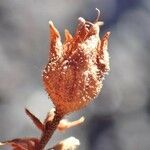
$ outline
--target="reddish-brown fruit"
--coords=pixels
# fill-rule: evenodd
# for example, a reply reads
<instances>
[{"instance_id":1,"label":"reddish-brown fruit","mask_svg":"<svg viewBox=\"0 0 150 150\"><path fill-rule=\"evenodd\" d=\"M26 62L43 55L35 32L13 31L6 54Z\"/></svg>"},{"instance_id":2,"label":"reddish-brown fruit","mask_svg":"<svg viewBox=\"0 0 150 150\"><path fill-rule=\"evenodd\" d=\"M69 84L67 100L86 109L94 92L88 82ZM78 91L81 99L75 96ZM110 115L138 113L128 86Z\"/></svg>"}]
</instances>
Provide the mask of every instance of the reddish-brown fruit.
<instances>
[{"instance_id":1,"label":"reddish-brown fruit","mask_svg":"<svg viewBox=\"0 0 150 150\"><path fill-rule=\"evenodd\" d=\"M108 39L110 34L108 31L101 40L99 37L99 27L104 23L96 20L94 23L89 22L84 19L80 17L78 25L74 36L72 36L67 29L65 32L65 42L62 44L59 32L57 30L51 20L49 23L51 36L50 35L51 41L49 55L49 61L45 68L43 72L43 80L45 88L49 96L53 102L57 110L58 110L65 114L75 111L87 105L90 101L94 99L100 91L102 87L102 82L105 76L109 70L109 56L107 51Z\"/></svg>"}]
</instances>

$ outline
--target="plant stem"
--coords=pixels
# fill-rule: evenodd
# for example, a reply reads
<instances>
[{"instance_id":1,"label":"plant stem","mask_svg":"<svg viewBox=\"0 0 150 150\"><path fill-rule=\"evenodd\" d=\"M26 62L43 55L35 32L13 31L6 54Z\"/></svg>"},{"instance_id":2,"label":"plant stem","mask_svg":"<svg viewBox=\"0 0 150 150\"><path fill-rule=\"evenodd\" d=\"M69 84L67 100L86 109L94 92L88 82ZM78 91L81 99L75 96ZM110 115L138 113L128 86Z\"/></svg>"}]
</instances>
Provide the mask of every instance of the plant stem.
<instances>
[{"instance_id":1,"label":"plant stem","mask_svg":"<svg viewBox=\"0 0 150 150\"><path fill-rule=\"evenodd\" d=\"M56 109L54 118L52 122L50 121L46 122L44 131L41 137L39 144L35 146L35 150L43 150L46 145L50 139L57 127L60 121L63 117L64 115L59 111Z\"/></svg>"}]
</instances>

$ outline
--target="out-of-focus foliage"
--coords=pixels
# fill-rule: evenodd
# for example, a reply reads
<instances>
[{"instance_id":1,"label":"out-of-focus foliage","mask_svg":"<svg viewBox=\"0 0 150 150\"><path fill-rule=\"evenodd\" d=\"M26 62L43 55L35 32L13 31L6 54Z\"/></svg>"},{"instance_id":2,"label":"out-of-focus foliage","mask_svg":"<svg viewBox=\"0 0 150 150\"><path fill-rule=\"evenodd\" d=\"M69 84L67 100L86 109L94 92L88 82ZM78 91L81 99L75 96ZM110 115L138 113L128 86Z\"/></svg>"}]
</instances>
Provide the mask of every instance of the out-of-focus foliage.
<instances>
[{"instance_id":1,"label":"out-of-focus foliage","mask_svg":"<svg viewBox=\"0 0 150 150\"><path fill-rule=\"evenodd\" d=\"M76 19L80 16L92 21L95 16L95 7L100 8L102 19L106 25L100 30L103 32L110 30L112 32L109 47L109 51L111 58L111 70L110 74L106 79L100 96L98 96L96 101L80 112L88 118L86 123L80 127L75 128L62 134L55 134L49 146L53 143L53 145L65 137L74 136L80 139L81 145L81 150L97 150L101 149L106 150L135 150L140 149L145 150L149 150L150 146L150 120L149 116L150 112L150 82L149 78L150 66L149 52L150 47L149 43L150 35L150 4L149 0L72 0L46 0L42 1L38 0L1 0L0 3L0 141L17 137L24 137L28 135L35 136L39 135L33 127L23 111L25 105L30 109L42 119L43 119L47 111L52 107L43 88L41 76L41 71L44 65L47 61L48 47L49 47L48 40L49 31L48 26L48 21L53 20L60 31L64 31L64 28L68 28L73 34L76 23ZM75 113L72 118L81 114ZM7 148L2 149L7 150Z\"/></svg>"}]
</instances>

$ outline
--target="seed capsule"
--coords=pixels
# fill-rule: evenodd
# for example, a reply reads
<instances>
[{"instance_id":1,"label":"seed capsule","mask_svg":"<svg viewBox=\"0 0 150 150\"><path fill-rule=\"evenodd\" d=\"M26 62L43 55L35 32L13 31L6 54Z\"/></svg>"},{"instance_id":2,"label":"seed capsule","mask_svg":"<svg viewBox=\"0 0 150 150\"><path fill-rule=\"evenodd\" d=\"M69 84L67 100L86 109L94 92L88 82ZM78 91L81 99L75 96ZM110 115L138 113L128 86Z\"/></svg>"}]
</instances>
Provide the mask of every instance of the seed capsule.
<instances>
[{"instance_id":1,"label":"seed capsule","mask_svg":"<svg viewBox=\"0 0 150 150\"><path fill-rule=\"evenodd\" d=\"M75 111L87 105L91 101L95 98L100 91L102 87L102 82L105 76L108 72L110 68L109 67L109 56L107 51L108 39L111 32L107 32L101 40L99 37L99 27L104 23L97 20L94 23L86 21L86 20L80 17L78 25L74 36L71 35L68 30L65 30L65 42L62 44L59 32L54 25L52 21L49 22L51 35L50 36L51 39L49 55L49 61L45 68L43 72L43 80L45 88L49 96L57 109L58 110L65 114Z\"/></svg>"}]
</instances>

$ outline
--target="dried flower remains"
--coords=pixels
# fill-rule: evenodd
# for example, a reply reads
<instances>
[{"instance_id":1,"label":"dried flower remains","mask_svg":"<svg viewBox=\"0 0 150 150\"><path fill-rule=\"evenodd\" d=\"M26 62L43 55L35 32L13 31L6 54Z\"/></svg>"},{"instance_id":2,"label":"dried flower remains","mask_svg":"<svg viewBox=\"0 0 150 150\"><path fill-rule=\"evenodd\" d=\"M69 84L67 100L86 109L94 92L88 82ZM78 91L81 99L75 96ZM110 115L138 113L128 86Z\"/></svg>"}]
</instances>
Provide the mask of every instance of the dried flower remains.
<instances>
[{"instance_id":1,"label":"dried flower remains","mask_svg":"<svg viewBox=\"0 0 150 150\"><path fill-rule=\"evenodd\" d=\"M103 22L97 20L93 23L92 23L80 17L78 20L78 25L74 36L71 35L68 30L65 30L65 39L64 43L61 42L61 38L59 33L52 21L49 22L50 28L50 37L51 41L49 55L49 61L45 68L43 72L43 80L45 88L50 98L53 102L56 107L61 113L66 114L77 110L87 105L91 101L95 98L100 91L102 87L102 82L105 76L109 70L109 56L107 50L108 40L110 33L108 31L100 41L99 34L99 26L103 25Z\"/></svg>"}]
</instances>

